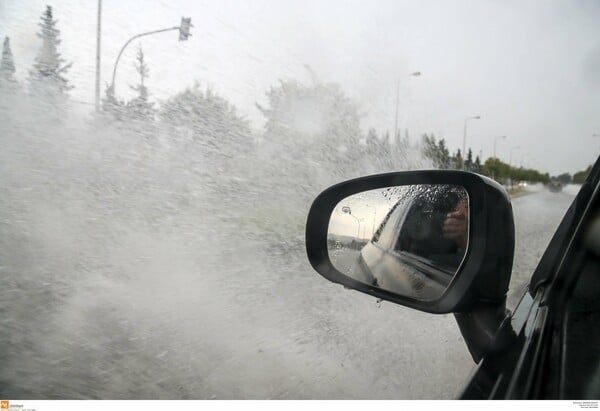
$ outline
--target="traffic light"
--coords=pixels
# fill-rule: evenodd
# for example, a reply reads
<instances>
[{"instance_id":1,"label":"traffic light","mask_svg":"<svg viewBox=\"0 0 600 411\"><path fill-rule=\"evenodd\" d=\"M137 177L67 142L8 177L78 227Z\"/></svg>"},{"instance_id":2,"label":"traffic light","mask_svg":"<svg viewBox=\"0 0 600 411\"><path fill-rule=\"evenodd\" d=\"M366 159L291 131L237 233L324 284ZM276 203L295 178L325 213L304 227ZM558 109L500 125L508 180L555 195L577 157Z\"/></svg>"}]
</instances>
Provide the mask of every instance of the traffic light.
<instances>
[{"instance_id":1,"label":"traffic light","mask_svg":"<svg viewBox=\"0 0 600 411\"><path fill-rule=\"evenodd\" d=\"M182 17L181 22L181 24L179 28L179 41L183 41L187 40L189 36L191 36L190 32L190 28L194 26L191 23L191 18L188 18Z\"/></svg>"}]
</instances>

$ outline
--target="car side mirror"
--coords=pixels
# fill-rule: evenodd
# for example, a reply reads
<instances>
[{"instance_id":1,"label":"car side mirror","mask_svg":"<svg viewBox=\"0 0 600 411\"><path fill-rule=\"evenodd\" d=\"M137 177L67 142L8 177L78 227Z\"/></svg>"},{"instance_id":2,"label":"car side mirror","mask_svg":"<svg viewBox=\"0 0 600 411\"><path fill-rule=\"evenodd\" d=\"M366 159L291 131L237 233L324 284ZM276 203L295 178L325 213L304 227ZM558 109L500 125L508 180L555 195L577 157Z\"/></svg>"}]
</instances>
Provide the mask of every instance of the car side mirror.
<instances>
[{"instance_id":1,"label":"car side mirror","mask_svg":"<svg viewBox=\"0 0 600 411\"><path fill-rule=\"evenodd\" d=\"M464 312L479 304L504 304L511 273L514 249L514 225L511 205L505 190L496 182L486 177L462 171L434 171L402 172L377 175L350 180L328 188L316 198L309 212L306 230L306 244L309 261L316 271L329 280L385 300L427 312L436 313Z\"/></svg>"}]
</instances>

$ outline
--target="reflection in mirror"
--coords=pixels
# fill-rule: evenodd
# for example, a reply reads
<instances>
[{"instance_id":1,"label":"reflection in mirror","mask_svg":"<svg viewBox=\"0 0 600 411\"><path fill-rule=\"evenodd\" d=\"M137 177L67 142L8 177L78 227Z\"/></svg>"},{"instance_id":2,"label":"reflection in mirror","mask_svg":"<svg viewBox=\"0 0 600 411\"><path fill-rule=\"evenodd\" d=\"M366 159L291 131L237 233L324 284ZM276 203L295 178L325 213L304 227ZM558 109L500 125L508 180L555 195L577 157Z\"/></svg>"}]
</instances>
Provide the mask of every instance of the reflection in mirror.
<instances>
[{"instance_id":1,"label":"reflection in mirror","mask_svg":"<svg viewBox=\"0 0 600 411\"><path fill-rule=\"evenodd\" d=\"M356 280L394 293L424 301L431 301L440 297L458 270L468 247L469 219L469 199L466 191L463 187L452 185L410 185L384 188L358 193L344 199L337 204L332 213L328 229L328 248L330 260L338 271Z\"/></svg>"}]
</instances>

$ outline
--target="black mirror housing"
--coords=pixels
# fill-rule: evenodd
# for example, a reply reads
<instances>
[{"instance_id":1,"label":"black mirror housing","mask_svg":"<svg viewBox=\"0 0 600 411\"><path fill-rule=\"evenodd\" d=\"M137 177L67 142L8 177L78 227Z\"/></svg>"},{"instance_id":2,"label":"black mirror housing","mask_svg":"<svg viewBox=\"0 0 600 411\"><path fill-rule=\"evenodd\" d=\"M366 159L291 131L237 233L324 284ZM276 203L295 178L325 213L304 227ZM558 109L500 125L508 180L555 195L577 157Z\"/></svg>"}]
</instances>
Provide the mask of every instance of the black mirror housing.
<instances>
[{"instance_id":1,"label":"black mirror housing","mask_svg":"<svg viewBox=\"0 0 600 411\"><path fill-rule=\"evenodd\" d=\"M426 312L435 313L467 312L475 306L481 304L499 305L505 303L512 268L514 249L514 224L511 204L505 189L492 179L474 173L459 171L428 170L388 173L358 178L337 184L323 191L314 201L309 212L306 227L306 245L308 258L313 268L328 280L368 294L378 298ZM433 185L442 184L461 186L468 192L470 207L469 246L460 268L442 295L436 300L424 301L401 295L358 281L343 274L334 267L329 257L327 241L329 222L333 208L343 199L360 192L394 186L418 185L421 184Z\"/></svg>"}]
</instances>

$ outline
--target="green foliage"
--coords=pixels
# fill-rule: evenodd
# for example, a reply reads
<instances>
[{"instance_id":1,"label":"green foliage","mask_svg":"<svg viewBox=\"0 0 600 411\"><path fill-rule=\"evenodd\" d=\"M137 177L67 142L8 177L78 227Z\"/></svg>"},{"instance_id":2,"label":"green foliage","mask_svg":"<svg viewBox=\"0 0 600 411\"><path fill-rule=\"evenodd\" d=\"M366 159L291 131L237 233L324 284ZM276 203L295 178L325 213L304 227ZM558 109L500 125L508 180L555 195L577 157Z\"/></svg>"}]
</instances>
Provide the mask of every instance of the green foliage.
<instances>
[{"instance_id":1,"label":"green foliage","mask_svg":"<svg viewBox=\"0 0 600 411\"><path fill-rule=\"evenodd\" d=\"M556 177L557 180L563 184L567 184L571 183L572 179L572 177L570 173L562 173Z\"/></svg>"},{"instance_id":2,"label":"green foliage","mask_svg":"<svg viewBox=\"0 0 600 411\"><path fill-rule=\"evenodd\" d=\"M465 168L465 170L469 171L473 171L474 162L473 161L473 154L471 148L468 149L468 150L466 159L464 164Z\"/></svg>"},{"instance_id":3,"label":"green foliage","mask_svg":"<svg viewBox=\"0 0 600 411\"><path fill-rule=\"evenodd\" d=\"M436 168L441 169L446 169L450 168L451 164L451 160L448 149L446 146L445 140L441 139L436 142L436 137L432 134L430 135L424 134L422 139L423 155L431 160Z\"/></svg>"},{"instance_id":4,"label":"green foliage","mask_svg":"<svg viewBox=\"0 0 600 411\"><path fill-rule=\"evenodd\" d=\"M471 171L478 173L482 173L482 169L483 170L479 156L476 156L475 162L473 164Z\"/></svg>"},{"instance_id":5,"label":"green foliage","mask_svg":"<svg viewBox=\"0 0 600 411\"><path fill-rule=\"evenodd\" d=\"M576 184L580 184L584 183L592 168L592 165L589 165L586 169L575 173L573 176L572 182Z\"/></svg>"},{"instance_id":6,"label":"green foliage","mask_svg":"<svg viewBox=\"0 0 600 411\"><path fill-rule=\"evenodd\" d=\"M508 164L503 162L497 158L488 158L484 164L482 169L482 173L493 178L502 183L506 184L509 180L518 181L526 181L547 183L549 180L549 175L540 173L539 171L532 169L528 169L521 167L518 168L512 167Z\"/></svg>"},{"instance_id":7,"label":"green foliage","mask_svg":"<svg viewBox=\"0 0 600 411\"><path fill-rule=\"evenodd\" d=\"M458 149L456 153L452 156L451 160L451 164L452 168L459 170L462 169L463 163L463 156L460 149Z\"/></svg>"}]
</instances>

